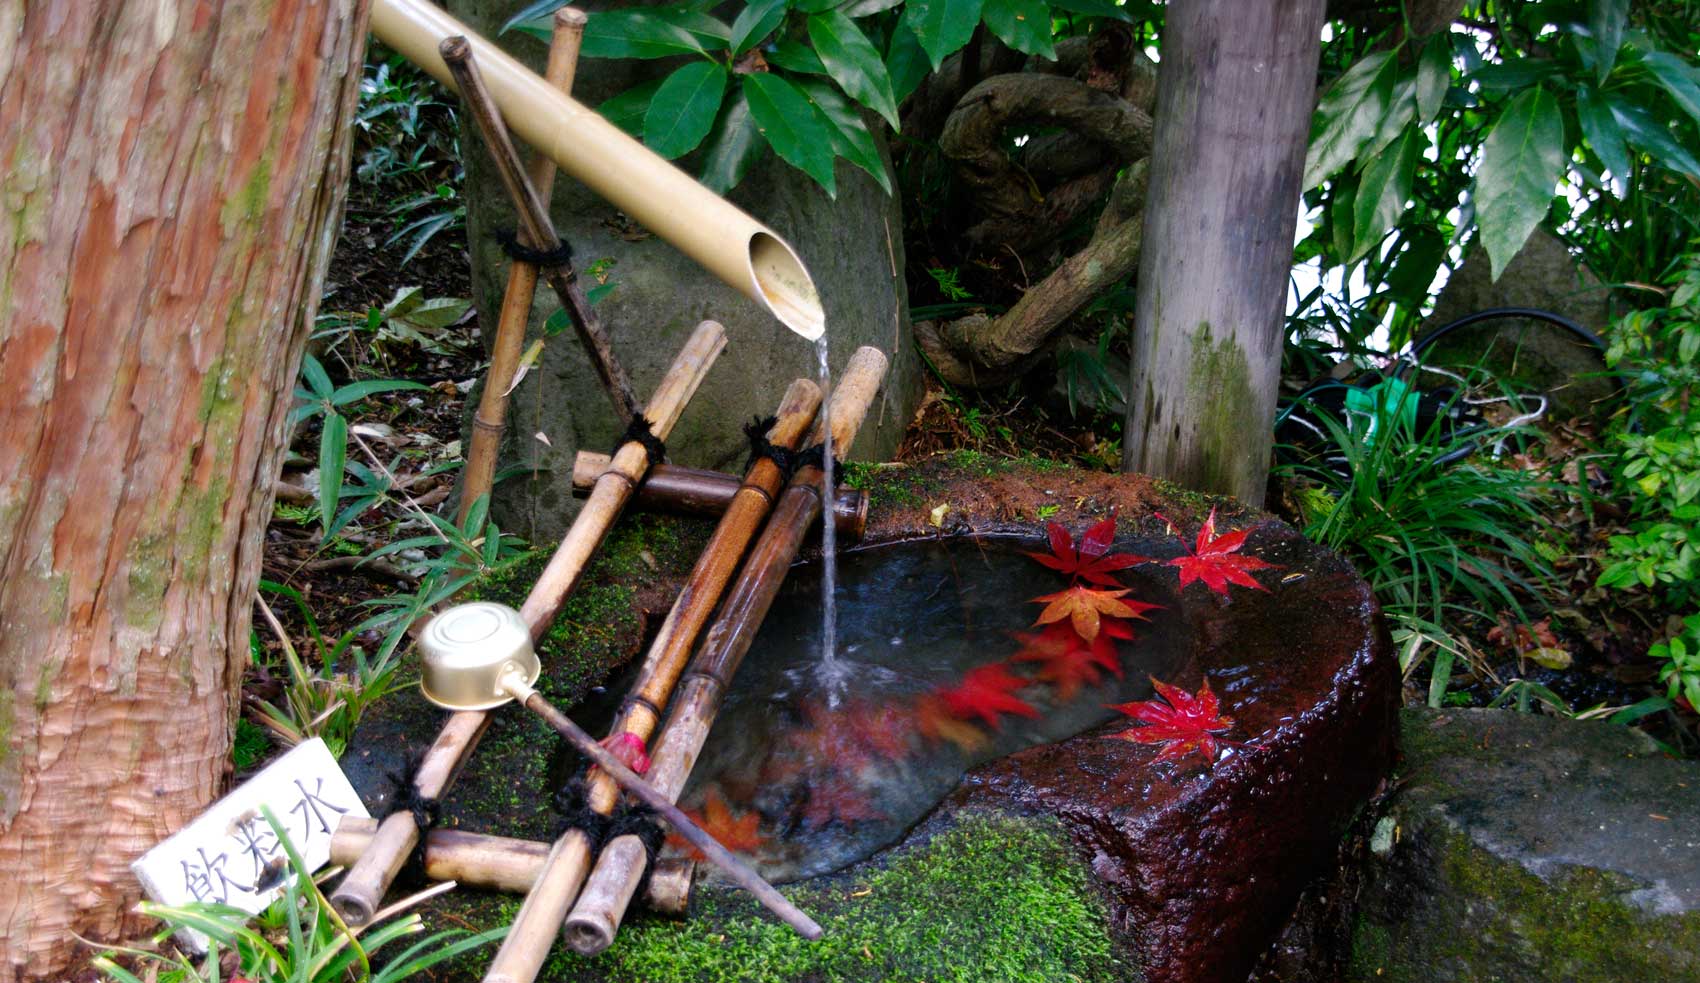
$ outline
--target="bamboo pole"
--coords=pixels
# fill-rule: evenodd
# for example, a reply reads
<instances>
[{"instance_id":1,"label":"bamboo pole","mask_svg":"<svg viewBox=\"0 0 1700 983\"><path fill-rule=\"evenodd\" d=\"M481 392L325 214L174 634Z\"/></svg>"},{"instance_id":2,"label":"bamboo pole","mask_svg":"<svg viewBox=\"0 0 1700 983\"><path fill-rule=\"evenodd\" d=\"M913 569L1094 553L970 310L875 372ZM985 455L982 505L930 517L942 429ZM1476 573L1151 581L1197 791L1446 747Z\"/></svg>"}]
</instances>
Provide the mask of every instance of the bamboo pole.
<instances>
[{"instance_id":1,"label":"bamboo pole","mask_svg":"<svg viewBox=\"0 0 1700 983\"><path fill-rule=\"evenodd\" d=\"M667 464L652 468L637 492L631 507L648 510L662 510L716 518L723 514L742 484L737 476L718 471ZM833 511L837 534L849 541L859 540L865 532L869 505L869 495L863 490L839 487L834 498ZM578 450L573 467L574 492L587 493L610 461L610 456L596 451Z\"/></svg>"},{"instance_id":2,"label":"bamboo pole","mask_svg":"<svg viewBox=\"0 0 1700 983\"><path fill-rule=\"evenodd\" d=\"M522 894L531 890L549 852L551 843L445 829L433 829L426 834L424 845L424 874L433 881L452 881L475 888ZM643 901L650 911L680 915L688 904L694 861L671 858L662 862L651 877ZM380 824L378 819L350 816L344 817L334 833L330 847L330 863L340 866L352 865L366 852Z\"/></svg>"},{"instance_id":3,"label":"bamboo pole","mask_svg":"<svg viewBox=\"0 0 1700 983\"><path fill-rule=\"evenodd\" d=\"M467 35L495 103L516 135L610 203L702 265L707 270L766 309L788 327L811 341L824 333L824 311L807 270L790 246L770 229L710 191L590 109L558 91L488 41L471 34L465 26L426 0L374 0L370 22L372 33L447 86L455 83L437 48L449 36Z\"/></svg>"},{"instance_id":4,"label":"bamboo pole","mask_svg":"<svg viewBox=\"0 0 1700 983\"><path fill-rule=\"evenodd\" d=\"M543 636L648 466L647 452L639 441L627 441L614 456L610 469L602 476L522 606L521 613L535 641ZM360 925L367 923L421 834L410 812L396 811L383 821L367 852L347 871L330 901L349 924ZM654 392L646 412L656 436L666 437L726 343L723 327L706 320L697 327ZM414 777L414 794L425 799L440 799L457 776L490 721L485 710L454 712L422 758Z\"/></svg>"},{"instance_id":5,"label":"bamboo pole","mask_svg":"<svg viewBox=\"0 0 1700 983\"><path fill-rule=\"evenodd\" d=\"M644 742L650 738L701 627L707 620L747 546L765 518L784 477L775 463L764 457L754 462L697 562L647 654L643 666L610 731L610 737L628 732ZM558 839L485 975L485 983L530 983L540 969L589 869L588 851L575 846L584 833L571 829ZM793 450L807 430L822 399L818 386L806 380L797 380L788 388L767 438L777 446ZM619 788L607 772L597 769L590 779L587 797L589 807L599 814L610 815L619 801Z\"/></svg>"},{"instance_id":6,"label":"bamboo pole","mask_svg":"<svg viewBox=\"0 0 1700 983\"><path fill-rule=\"evenodd\" d=\"M559 243L544 200L527 178L518 155L484 82L481 69L473 57L471 41L459 35L442 40L439 55L456 81L467 110L489 149L503 184L521 220L526 245L539 250L555 250ZM615 355L600 319L588 302L569 261L539 268L567 312L620 419L627 422L638 413L638 404L629 378Z\"/></svg>"},{"instance_id":7,"label":"bamboo pole","mask_svg":"<svg viewBox=\"0 0 1700 983\"><path fill-rule=\"evenodd\" d=\"M474 417L467 453L456 523L462 526L473 503L491 490L508 407L508 395L518 368L538 277L537 265L516 259L511 263L492 345L492 358ZM554 13L552 38L544 79L562 94L571 94L586 18L584 12L565 6ZM542 200L549 200L557 166L547 156L538 154L530 165L528 178Z\"/></svg>"},{"instance_id":8,"label":"bamboo pole","mask_svg":"<svg viewBox=\"0 0 1700 983\"><path fill-rule=\"evenodd\" d=\"M774 507L773 513L682 679L668 724L651 755L650 781L664 794L676 800L698 756L730 681L778 592L809 529L821 516L823 472L812 465L799 469ZM640 839L623 835L605 845L563 930L574 949L590 956L610 946L648 861ZM857 351L832 399L829 424L834 446L850 447L877 390L888 363L878 350L867 346Z\"/></svg>"}]
</instances>

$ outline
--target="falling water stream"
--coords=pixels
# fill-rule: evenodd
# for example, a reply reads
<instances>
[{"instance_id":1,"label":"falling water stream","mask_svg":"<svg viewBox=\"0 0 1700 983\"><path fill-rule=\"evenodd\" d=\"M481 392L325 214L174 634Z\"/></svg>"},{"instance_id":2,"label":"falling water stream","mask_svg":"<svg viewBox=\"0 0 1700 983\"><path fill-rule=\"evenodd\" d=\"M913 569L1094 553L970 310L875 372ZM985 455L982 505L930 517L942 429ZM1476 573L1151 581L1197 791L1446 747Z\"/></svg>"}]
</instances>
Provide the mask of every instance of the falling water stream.
<instances>
[{"instance_id":1,"label":"falling water stream","mask_svg":"<svg viewBox=\"0 0 1700 983\"><path fill-rule=\"evenodd\" d=\"M831 383L827 337L823 334L816 342L819 382L822 398L819 419L826 422L822 427L822 536L821 557L822 635L821 658L818 669L828 706L835 709L841 700L850 674L850 667L837 658L836 578L837 567L834 513L834 453L830 423Z\"/></svg>"}]
</instances>

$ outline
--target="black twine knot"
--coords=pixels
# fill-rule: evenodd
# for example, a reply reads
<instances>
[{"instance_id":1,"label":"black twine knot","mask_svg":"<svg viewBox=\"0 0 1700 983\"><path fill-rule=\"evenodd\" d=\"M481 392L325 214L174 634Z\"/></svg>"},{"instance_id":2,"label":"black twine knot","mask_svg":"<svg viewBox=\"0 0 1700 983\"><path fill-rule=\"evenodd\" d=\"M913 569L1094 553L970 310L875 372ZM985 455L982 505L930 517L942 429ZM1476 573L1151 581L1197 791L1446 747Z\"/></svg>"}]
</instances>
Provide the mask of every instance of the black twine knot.
<instances>
[{"instance_id":1,"label":"black twine knot","mask_svg":"<svg viewBox=\"0 0 1700 983\"><path fill-rule=\"evenodd\" d=\"M644 898L665 838L665 832L656 819L657 814L652 808L636 802L627 802L611 821L606 831L606 840L611 841L620 836L629 835L637 837L645 849L646 861L641 878L635 888L633 898Z\"/></svg>"},{"instance_id":2,"label":"black twine knot","mask_svg":"<svg viewBox=\"0 0 1700 983\"><path fill-rule=\"evenodd\" d=\"M547 268L570 267L572 256L571 246L563 240L557 239L553 246L546 248L533 248L521 241L514 230L504 229L496 229L494 236L506 254L513 260Z\"/></svg>"},{"instance_id":3,"label":"black twine knot","mask_svg":"<svg viewBox=\"0 0 1700 983\"><path fill-rule=\"evenodd\" d=\"M773 444L766 436L777 421L777 416L757 417L742 428L750 446L750 453L745 465L746 472L760 459L765 458L772 461L781 473L782 481L789 480L796 467L796 454L792 449Z\"/></svg>"},{"instance_id":4,"label":"black twine knot","mask_svg":"<svg viewBox=\"0 0 1700 983\"><path fill-rule=\"evenodd\" d=\"M625 431L616 444L613 453L617 454L621 447L630 442L636 441L642 444L646 452L650 468L664 462L666 457L666 444L653 432L653 425L643 414L635 414Z\"/></svg>"},{"instance_id":5,"label":"black twine knot","mask_svg":"<svg viewBox=\"0 0 1700 983\"><path fill-rule=\"evenodd\" d=\"M811 466L824 471L826 462L825 447L823 441L810 446L794 454L794 469L800 469L806 466ZM842 480L844 464L842 460L834 454L832 462L834 481L835 485Z\"/></svg>"},{"instance_id":6,"label":"black twine knot","mask_svg":"<svg viewBox=\"0 0 1700 983\"><path fill-rule=\"evenodd\" d=\"M587 785L583 777L570 779L551 795L551 804L559 818L556 825L555 838L558 839L569 830L578 829L586 835L592 852L596 851L607 838L611 823L610 817L594 810L590 805Z\"/></svg>"},{"instance_id":7,"label":"black twine knot","mask_svg":"<svg viewBox=\"0 0 1700 983\"><path fill-rule=\"evenodd\" d=\"M396 812L410 813L420 833L408 865L424 877L426 844L428 832L440 823L442 804L439 799L419 794L415 780L418 765L416 761L410 764L405 775L392 772L388 776L394 785L391 808L385 813L385 817Z\"/></svg>"}]
</instances>

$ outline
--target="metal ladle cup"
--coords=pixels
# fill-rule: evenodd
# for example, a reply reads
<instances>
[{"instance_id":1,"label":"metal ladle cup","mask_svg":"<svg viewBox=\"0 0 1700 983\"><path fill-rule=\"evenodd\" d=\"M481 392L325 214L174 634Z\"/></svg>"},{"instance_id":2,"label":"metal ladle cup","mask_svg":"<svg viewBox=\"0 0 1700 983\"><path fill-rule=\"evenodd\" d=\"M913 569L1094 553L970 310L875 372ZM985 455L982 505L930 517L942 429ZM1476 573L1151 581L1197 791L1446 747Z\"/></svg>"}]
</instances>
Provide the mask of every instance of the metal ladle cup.
<instances>
[{"instance_id":1,"label":"metal ladle cup","mask_svg":"<svg viewBox=\"0 0 1700 983\"><path fill-rule=\"evenodd\" d=\"M807 939L819 939L822 928L687 816L665 795L632 771L532 688L542 668L531 644L530 631L517 611L489 601L453 606L434 617L421 634L419 645L423 658L422 693L430 702L447 709L461 711L492 709L514 699L539 716L622 787L664 817L671 826L739 885L752 892L761 903Z\"/></svg>"}]
</instances>

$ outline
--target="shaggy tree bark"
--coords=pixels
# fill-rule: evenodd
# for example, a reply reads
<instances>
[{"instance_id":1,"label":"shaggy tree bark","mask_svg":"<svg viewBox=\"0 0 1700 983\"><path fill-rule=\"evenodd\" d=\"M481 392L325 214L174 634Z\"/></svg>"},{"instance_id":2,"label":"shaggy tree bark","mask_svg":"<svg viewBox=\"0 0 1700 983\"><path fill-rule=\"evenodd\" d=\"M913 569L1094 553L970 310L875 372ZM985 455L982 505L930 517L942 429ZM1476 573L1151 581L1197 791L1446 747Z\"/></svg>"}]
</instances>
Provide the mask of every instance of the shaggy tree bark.
<instances>
[{"instance_id":1,"label":"shaggy tree bark","mask_svg":"<svg viewBox=\"0 0 1700 983\"><path fill-rule=\"evenodd\" d=\"M340 218L367 12L361 0L275 0L267 4L0 2L0 187L8 229L0 239L0 650L0 979L58 978L84 954L69 933L110 941L141 927L131 909L140 890L127 864L188 821L224 789L263 536L282 451L290 392Z\"/></svg>"},{"instance_id":2,"label":"shaggy tree bark","mask_svg":"<svg viewBox=\"0 0 1700 983\"><path fill-rule=\"evenodd\" d=\"M1282 316L1320 48L1324 0L1194 0L1169 6L1159 73L1155 133L1136 311L1123 466L1260 505L1264 496L1281 353Z\"/></svg>"}]
</instances>

